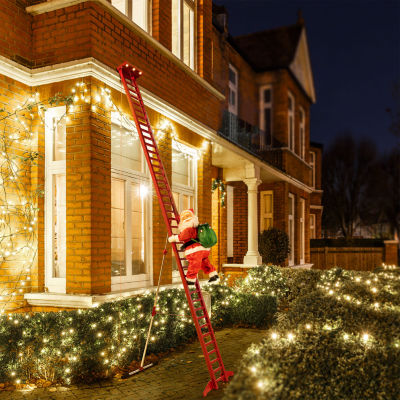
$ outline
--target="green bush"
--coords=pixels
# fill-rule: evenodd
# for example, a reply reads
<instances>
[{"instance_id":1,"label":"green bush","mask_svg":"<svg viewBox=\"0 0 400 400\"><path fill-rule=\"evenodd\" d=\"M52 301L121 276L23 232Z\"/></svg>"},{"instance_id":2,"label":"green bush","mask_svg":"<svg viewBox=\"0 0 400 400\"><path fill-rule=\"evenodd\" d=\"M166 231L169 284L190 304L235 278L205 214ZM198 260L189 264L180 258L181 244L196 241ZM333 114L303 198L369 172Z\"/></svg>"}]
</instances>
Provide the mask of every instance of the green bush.
<instances>
[{"instance_id":1,"label":"green bush","mask_svg":"<svg viewBox=\"0 0 400 400\"><path fill-rule=\"evenodd\" d=\"M252 347L246 353L242 363L226 392L225 400L240 399L246 400L257 399L315 399L322 400L397 399L400 386L400 312L399 302L400 284L399 269L387 268L376 270L376 273L347 271L337 268L327 271L296 271L283 269L282 273L288 286L289 308L277 315L278 322L259 346Z\"/></svg>"},{"instance_id":2,"label":"green bush","mask_svg":"<svg viewBox=\"0 0 400 400\"><path fill-rule=\"evenodd\" d=\"M276 228L272 228L263 231L259 236L259 251L261 256L264 263L269 264L281 264L287 257L290 251L289 244L289 239L287 234L283 231Z\"/></svg>"},{"instance_id":3,"label":"green bush","mask_svg":"<svg viewBox=\"0 0 400 400\"><path fill-rule=\"evenodd\" d=\"M104 304L96 308L72 311L29 314L17 314L0 317L0 382L19 381L23 383L26 379L39 378L66 383L83 380L111 377L118 368L124 367L134 360L139 360L143 350L154 299L153 292L128 299ZM244 295L228 287L220 285L208 288L212 295L212 321L215 326L225 326L235 324L264 327L273 321L273 316L276 311L276 298L271 296ZM196 335L184 291L180 289L171 289L160 292L158 313L152 331L152 339L149 344L148 353L158 354L187 342Z\"/></svg>"}]
</instances>

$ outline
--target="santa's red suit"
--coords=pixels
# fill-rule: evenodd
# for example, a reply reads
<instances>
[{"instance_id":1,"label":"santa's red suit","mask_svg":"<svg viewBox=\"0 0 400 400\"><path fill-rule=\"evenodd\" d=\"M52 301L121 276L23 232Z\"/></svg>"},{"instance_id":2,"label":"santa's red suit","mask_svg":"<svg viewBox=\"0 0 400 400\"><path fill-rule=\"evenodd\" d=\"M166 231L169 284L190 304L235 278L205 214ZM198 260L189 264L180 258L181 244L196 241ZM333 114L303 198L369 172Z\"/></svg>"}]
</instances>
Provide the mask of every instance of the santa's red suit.
<instances>
[{"instance_id":1,"label":"santa's red suit","mask_svg":"<svg viewBox=\"0 0 400 400\"><path fill-rule=\"evenodd\" d=\"M195 282L199 271L202 270L209 275L210 278L218 276L214 266L210 262L208 257L209 257L210 248L205 248L199 243L194 240L198 241L197 234L197 228L199 224L198 218L194 213L192 209L181 212L180 221L178 228L179 230L179 235L173 235L168 238L169 242L183 242L185 247L185 256L188 261L188 268L186 276L187 283Z\"/></svg>"}]
</instances>

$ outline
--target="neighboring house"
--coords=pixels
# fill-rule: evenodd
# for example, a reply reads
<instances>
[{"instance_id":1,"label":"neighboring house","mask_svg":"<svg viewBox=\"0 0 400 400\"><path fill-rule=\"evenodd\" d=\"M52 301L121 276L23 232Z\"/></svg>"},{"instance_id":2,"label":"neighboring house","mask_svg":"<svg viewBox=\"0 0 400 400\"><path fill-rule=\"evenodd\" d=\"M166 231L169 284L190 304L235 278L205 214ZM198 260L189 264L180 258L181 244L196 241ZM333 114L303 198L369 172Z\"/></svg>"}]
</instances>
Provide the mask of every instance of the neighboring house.
<instances>
[{"instance_id":1,"label":"neighboring house","mask_svg":"<svg viewBox=\"0 0 400 400\"><path fill-rule=\"evenodd\" d=\"M313 189L310 199L310 239L318 239L322 237L322 214L323 210L322 201L322 158L323 148L322 144L314 142L310 142L310 146L309 163L311 167L311 178L310 185Z\"/></svg>"},{"instance_id":2,"label":"neighboring house","mask_svg":"<svg viewBox=\"0 0 400 400\"><path fill-rule=\"evenodd\" d=\"M315 99L305 28L301 21L293 26L236 38L230 37L226 29L227 16L209 0L136 1L130 0L0 1L0 32L4 42L0 49L0 107L12 112L32 96L43 100L58 93L74 96L73 106L67 108L62 104L43 110L46 123L34 125L31 147L41 155L36 166L30 171L31 187L45 187L45 196L35 204L40 210L34 226L36 236L34 264L23 272L12 256L1 247L0 310L51 310L93 306L101 302L132 295L135 291L152 287L157 279L167 234L116 68L126 60L143 71L139 83L178 208L194 207L201 221L211 221L219 236L219 244L211 253L220 270L227 263L254 265L261 263L257 244L259 231L274 226L289 232L292 247L288 265L306 265L309 261L310 207L314 204L311 177L309 130L311 105ZM169 252L163 272L162 285L180 283L179 274ZM218 190L211 193L212 183L218 177L226 182L226 208L221 206ZM318 215L315 230L320 233L320 219ZM314 168L321 168L317 157Z\"/></svg>"}]
</instances>

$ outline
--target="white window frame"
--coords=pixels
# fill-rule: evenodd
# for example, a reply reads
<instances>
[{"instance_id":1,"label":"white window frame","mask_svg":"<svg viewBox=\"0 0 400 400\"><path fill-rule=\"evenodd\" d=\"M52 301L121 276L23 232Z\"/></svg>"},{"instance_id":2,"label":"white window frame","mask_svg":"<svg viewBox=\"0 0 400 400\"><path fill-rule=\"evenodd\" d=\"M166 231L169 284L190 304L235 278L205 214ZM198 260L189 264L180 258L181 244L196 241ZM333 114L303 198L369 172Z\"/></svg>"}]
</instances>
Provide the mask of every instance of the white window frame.
<instances>
[{"instance_id":1,"label":"white window frame","mask_svg":"<svg viewBox=\"0 0 400 400\"><path fill-rule=\"evenodd\" d=\"M310 239L315 239L316 237L316 214L312 213L310 213Z\"/></svg>"},{"instance_id":2,"label":"white window frame","mask_svg":"<svg viewBox=\"0 0 400 400\"><path fill-rule=\"evenodd\" d=\"M228 107L229 112L237 116L238 114L238 81L239 77L238 70L231 64L229 64L228 73L229 90ZM235 74L235 85L229 78L230 70ZM233 106L231 103L231 93L234 93L235 103Z\"/></svg>"},{"instance_id":3,"label":"white window frame","mask_svg":"<svg viewBox=\"0 0 400 400\"><path fill-rule=\"evenodd\" d=\"M288 99L290 98L292 101L292 110L289 109L289 103L288 106L288 121L287 119L288 127L288 148L293 152L295 152L295 100L293 95L289 90L288 93ZM291 119L292 120L292 124L290 124Z\"/></svg>"},{"instance_id":4,"label":"white window frame","mask_svg":"<svg viewBox=\"0 0 400 400\"><path fill-rule=\"evenodd\" d=\"M141 171L138 171L114 165L111 166L111 177L117 179L124 181L125 189L124 222L125 220L125 250L126 276L111 276L111 291L117 291L135 288L139 288L150 287L153 283L152 241L152 188L149 171L146 167L144 154L141 160L142 166ZM132 261L131 248L132 244L131 223L131 183L147 186L148 190L147 198L144 204L146 217L144 222L145 232L144 247L145 245L145 265L146 273L140 274L132 275ZM137 132L134 122L125 118L121 121L119 113L111 112L111 123L120 126L125 129Z\"/></svg>"},{"instance_id":5,"label":"white window frame","mask_svg":"<svg viewBox=\"0 0 400 400\"><path fill-rule=\"evenodd\" d=\"M310 184L312 188L315 188L316 184L315 179L315 168L316 158L316 154L314 151L310 151L310 160L309 164L311 168L311 180Z\"/></svg>"},{"instance_id":6,"label":"white window frame","mask_svg":"<svg viewBox=\"0 0 400 400\"><path fill-rule=\"evenodd\" d=\"M66 160L53 161L54 129L54 125L55 121L60 121L62 117L66 114L66 106L49 108L45 113L45 205L44 209L45 219L45 285L50 292L61 293L66 293L66 278L59 278L53 277L53 258L54 250L53 246L54 230L53 204L54 186L54 177L57 175L66 175ZM66 271L66 252L65 253L64 267ZM66 235L64 244L66 251ZM66 187L65 189L65 197L66 195Z\"/></svg>"},{"instance_id":7,"label":"white window frame","mask_svg":"<svg viewBox=\"0 0 400 400\"><path fill-rule=\"evenodd\" d=\"M289 202L293 203L292 204L292 214L288 213L288 232L290 249L289 258L289 266L290 266L294 265L295 245L295 198L294 194L290 193L288 194ZM290 210L290 205L289 208Z\"/></svg>"},{"instance_id":8,"label":"white window frame","mask_svg":"<svg viewBox=\"0 0 400 400\"><path fill-rule=\"evenodd\" d=\"M193 181L193 187L172 182L171 180L171 189L173 193L178 193L179 198L180 202L183 195L193 196L193 208L196 215L197 213L197 204L198 182L197 169L198 151L194 148L182 143L172 139L172 149L189 155L192 157L192 164L189 170L189 181ZM172 282L175 283L181 281L180 275L178 270L172 270ZM176 204L178 211L179 213L179 206L180 205Z\"/></svg>"},{"instance_id":9,"label":"white window frame","mask_svg":"<svg viewBox=\"0 0 400 400\"><path fill-rule=\"evenodd\" d=\"M300 152L300 156L303 160L305 157L305 143L306 145L305 138L305 121L306 115L304 110L301 106L299 109L300 116L299 127Z\"/></svg>"},{"instance_id":10,"label":"white window frame","mask_svg":"<svg viewBox=\"0 0 400 400\"><path fill-rule=\"evenodd\" d=\"M305 264L305 199L301 198L300 198L300 212L299 227L300 233L299 231L300 236L299 240L300 250L300 265Z\"/></svg>"},{"instance_id":11,"label":"white window frame","mask_svg":"<svg viewBox=\"0 0 400 400\"><path fill-rule=\"evenodd\" d=\"M267 229L269 229L264 226L264 219L267 218L271 218L272 222L271 227L273 227L274 221L274 214L273 210L274 206L274 195L273 190L269 190L267 191L261 191L260 194L260 233ZM271 196L271 201L272 211L269 213L264 212L265 207L264 200L264 195L267 194Z\"/></svg>"},{"instance_id":12,"label":"white window frame","mask_svg":"<svg viewBox=\"0 0 400 400\"><path fill-rule=\"evenodd\" d=\"M184 62L185 57L184 50L184 31L183 27L184 21L183 14L184 16L184 5L188 6L193 12L193 22L190 26L190 50L189 63L184 63L188 65L191 69L196 70L197 66L197 56L196 58L197 50L197 19L196 0L176 0L174 5L174 0L171 3L172 8L176 5L178 7L177 18L177 22L173 18L174 13L172 9L172 35L174 35L174 25L176 22L177 34L177 38L172 37L172 53L177 57ZM174 49L174 41L177 40L177 50Z\"/></svg>"},{"instance_id":13,"label":"white window frame","mask_svg":"<svg viewBox=\"0 0 400 400\"><path fill-rule=\"evenodd\" d=\"M227 197L227 205L226 203L227 209L227 257L233 257L234 255L233 237L234 219L234 187L229 185L226 187Z\"/></svg>"},{"instance_id":14,"label":"white window frame","mask_svg":"<svg viewBox=\"0 0 400 400\"><path fill-rule=\"evenodd\" d=\"M146 3L145 16L146 25L147 26L143 27L139 25L133 20L133 16L132 12L133 12L132 0L123 0L124 2L125 8L124 6L124 11L115 6L113 0L111 0L111 3L114 7L125 15L142 29L148 33L151 34L151 30L152 26L151 22L152 18L152 0L142 0Z\"/></svg>"},{"instance_id":15,"label":"white window frame","mask_svg":"<svg viewBox=\"0 0 400 400\"><path fill-rule=\"evenodd\" d=\"M267 147L272 145L272 132L273 120L272 122L273 117L272 113L273 95L272 85L262 85L259 90L259 102L260 128L265 134L261 136L260 141L261 149L265 149ZM265 108L270 110L270 136L269 143L266 137L265 114ZM265 102L265 98L264 94L265 90L270 90L270 102Z\"/></svg>"}]
</instances>

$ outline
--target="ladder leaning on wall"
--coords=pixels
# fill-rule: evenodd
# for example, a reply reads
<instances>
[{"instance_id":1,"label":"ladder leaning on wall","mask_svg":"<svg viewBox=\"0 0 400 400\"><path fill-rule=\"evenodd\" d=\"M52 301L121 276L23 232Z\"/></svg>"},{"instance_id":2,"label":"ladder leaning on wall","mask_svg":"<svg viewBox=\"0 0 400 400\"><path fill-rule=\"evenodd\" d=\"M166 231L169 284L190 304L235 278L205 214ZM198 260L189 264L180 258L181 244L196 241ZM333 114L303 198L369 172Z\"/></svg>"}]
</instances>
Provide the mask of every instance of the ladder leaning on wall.
<instances>
[{"instance_id":1,"label":"ladder leaning on wall","mask_svg":"<svg viewBox=\"0 0 400 400\"><path fill-rule=\"evenodd\" d=\"M117 68L123 84L145 156L148 167L150 171L156 193L169 236L173 234L172 229L178 227L179 217L168 180L148 118L139 88L136 81L143 73L128 63L123 63ZM218 382L228 382L229 377L233 376L233 372L225 370L224 366L202 294L198 278L196 282L194 291L187 286L182 260L185 260L183 252L178 249L176 243L171 243L191 313L210 376L210 380L203 391L204 398L211 389L218 389Z\"/></svg>"}]
</instances>

